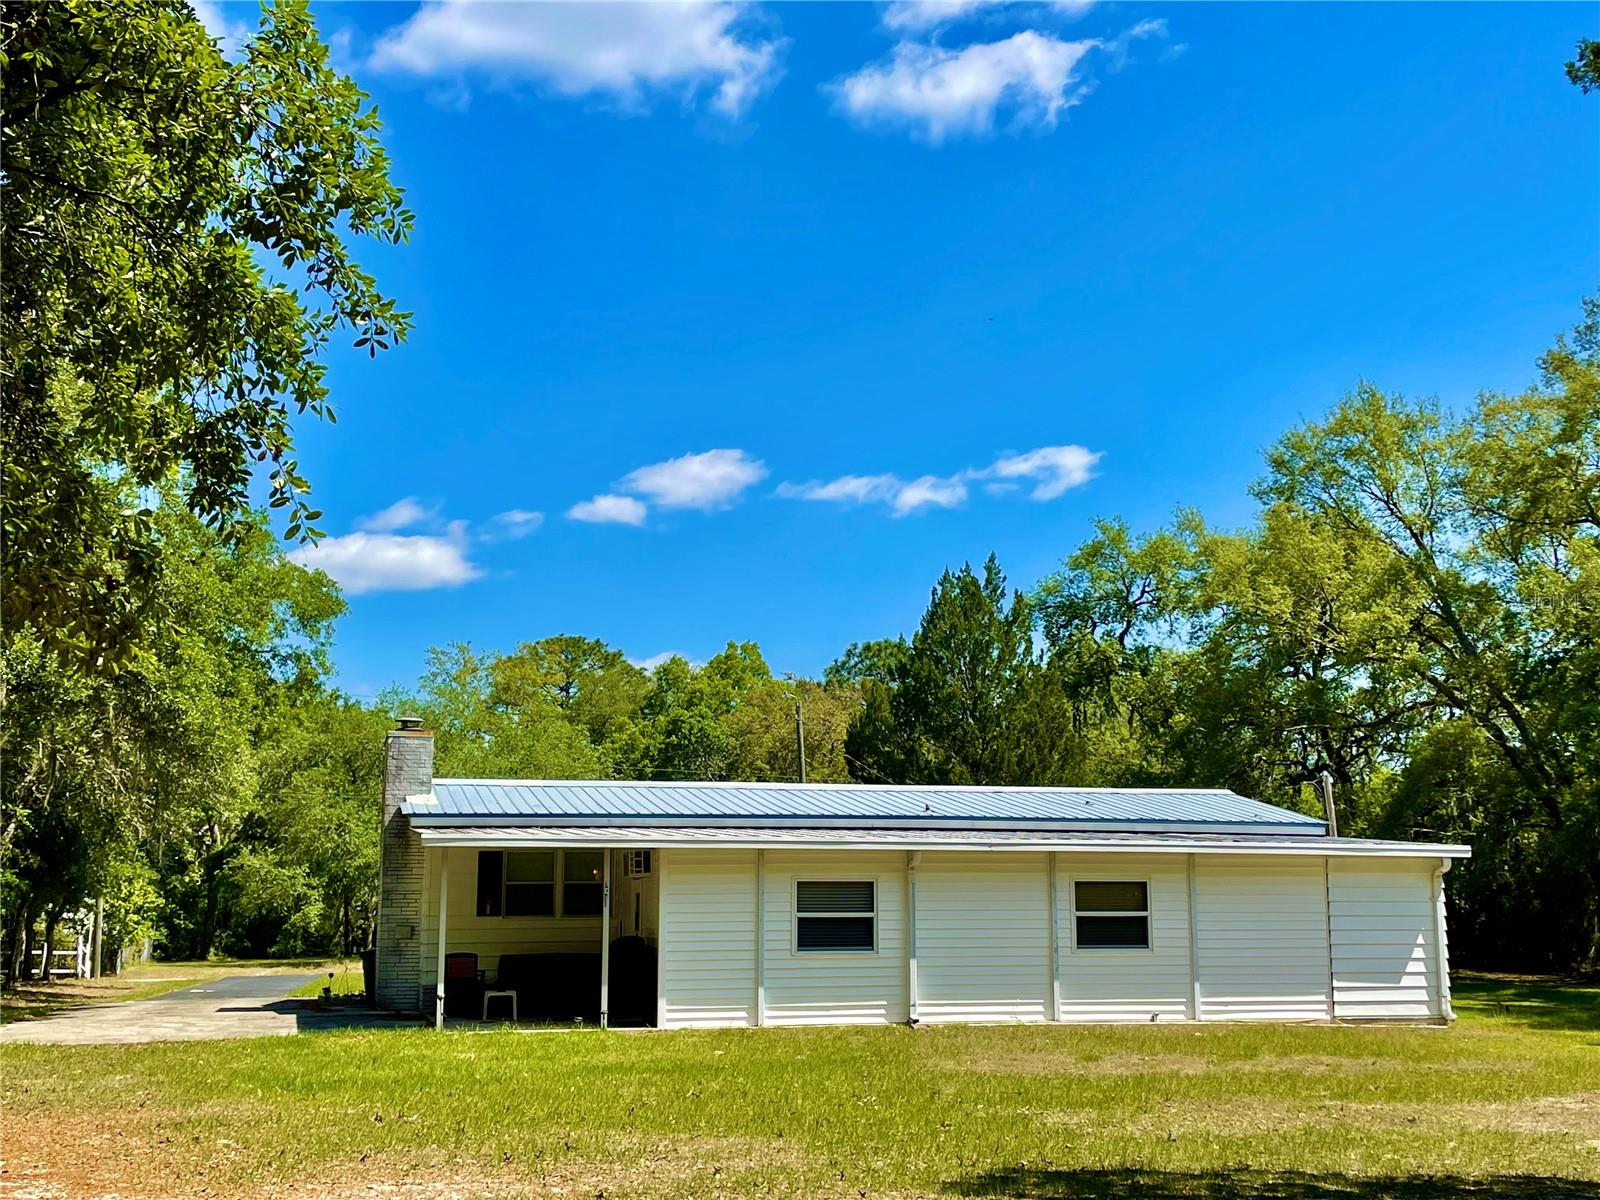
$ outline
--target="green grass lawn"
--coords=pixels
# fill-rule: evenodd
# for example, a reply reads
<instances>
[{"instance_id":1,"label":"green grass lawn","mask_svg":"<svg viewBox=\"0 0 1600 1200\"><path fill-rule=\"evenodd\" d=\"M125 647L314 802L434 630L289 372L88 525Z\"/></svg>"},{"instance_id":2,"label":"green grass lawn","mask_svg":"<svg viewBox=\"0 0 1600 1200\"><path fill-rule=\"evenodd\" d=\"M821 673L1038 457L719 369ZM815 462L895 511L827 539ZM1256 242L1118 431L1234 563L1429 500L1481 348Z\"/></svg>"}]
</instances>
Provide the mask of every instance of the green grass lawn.
<instances>
[{"instance_id":1,"label":"green grass lawn","mask_svg":"<svg viewBox=\"0 0 1600 1200\"><path fill-rule=\"evenodd\" d=\"M336 997L350 997L363 995L365 987L361 961L357 959L324 964L320 966L321 973L318 979L294 989L289 995L296 997L319 997L324 987L330 987L332 995Z\"/></svg>"},{"instance_id":2,"label":"green grass lawn","mask_svg":"<svg viewBox=\"0 0 1600 1200\"><path fill-rule=\"evenodd\" d=\"M105 1047L0 1047L4 1134L11 1180L52 1186L60 1196L155 1195L443 1196L986 1196L1331 1200L1600 1197L1600 988L1479 979L1458 984L1460 1020L1454 1028L1286 1026L836 1028L663 1033L365 1030L237 1042Z\"/></svg>"}]
</instances>

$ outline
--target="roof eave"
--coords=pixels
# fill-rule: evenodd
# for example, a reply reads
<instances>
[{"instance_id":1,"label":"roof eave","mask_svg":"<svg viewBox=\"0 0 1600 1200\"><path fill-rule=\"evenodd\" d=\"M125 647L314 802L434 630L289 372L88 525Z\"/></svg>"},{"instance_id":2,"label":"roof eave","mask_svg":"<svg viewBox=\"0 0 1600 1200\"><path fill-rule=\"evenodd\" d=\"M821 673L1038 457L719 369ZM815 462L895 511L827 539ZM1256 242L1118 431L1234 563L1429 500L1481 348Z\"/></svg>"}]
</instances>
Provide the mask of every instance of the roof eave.
<instances>
[{"instance_id":1,"label":"roof eave","mask_svg":"<svg viewBox=\"0 0 1600 1200\"><path fill-rule=\"evenodd\" d=\"M1047 850L1116 853L1195 853L1241 855L1288 855L1314 857L1391 857L1463 859L1472 856L1468 845L1297 836L1238 835L1232 840L1169 831L1147 837L1097 838L1091 835L1070 838L1042 836L1025 841L1016 840L875 838L865 829L860 837L846 841L836 838L767 838L751 833L748 826L723 838L689 836L694 831L684 826L675 832L652 827L613 827L617 837L600 845L711 849L786 849L1038 852ZM533 849L571 847L575 839L542 826L538 835L515 835L516 826L503 826L504 833L491 832L483 826L452 829L435 825L419 831L425 845L436 848ZM596 845L591 837L583 845Z\"/></svg>"},{"instance_id":2,"label":"roof eave","mask_svg":"<svg viewBox=\"0 0 1600 1200\"><path fill-rule=\"evenodd\" d=\"M588 829L622 828L681 829L738 828L802 829L821 828L848 830L940 829L961 832L1091 833L1098 832L1266 835L1322 839L1327 832L1324 822L1173 822L1120 819L1059 821L1042 818L1018 818L1001 821L919 816L862 818L858 817L609 816L528 814L524 815L442 813L431 807L406 805L404 811L416 828L561 827Z\"/></svg>"}]
</instances>

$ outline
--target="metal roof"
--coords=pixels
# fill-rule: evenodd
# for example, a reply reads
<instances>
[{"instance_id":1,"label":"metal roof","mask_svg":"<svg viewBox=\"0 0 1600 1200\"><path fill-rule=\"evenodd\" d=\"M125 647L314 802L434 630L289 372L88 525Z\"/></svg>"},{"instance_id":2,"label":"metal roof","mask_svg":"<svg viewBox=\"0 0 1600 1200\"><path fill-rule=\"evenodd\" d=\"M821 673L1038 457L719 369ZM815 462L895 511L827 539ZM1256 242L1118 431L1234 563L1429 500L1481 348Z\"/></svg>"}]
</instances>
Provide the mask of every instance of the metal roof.
<instances>
[{"instance_id":1,"label":"metal roof","mask_svg":"<svg viewBox=\"0 0 1600 1200\"><path fill-rule=\"evenodd\" d=\"M1458 845L1275 834L1193 834L1119 831L1069 832L1012 829L888 828L867 830L830 826L797 827L613 825L609 826L535 825L456 826L427 826L418 831L424 845L513 849L583 845L670 847L982 850L1003 851L1059 849L1149 853L1297 854L1339 857L1348 856L1467 857L1471 851Z\"/></svg>"},{"instance_id":2,"label":"metal roof","mask_svg":"<svg viewBox=\"0 0 1600 1200\"><path fill-rule=\"evenodd\" d=\"M416 826L537 824L548 826L832 826L874 829L887 827L1088 830L1244 833L1320 836L1326 829L1322 820L1217 789L1123 789L835 784L488 780L437 779L429 796L410 796L403 808Z\"/></svg>"}]
</instances>

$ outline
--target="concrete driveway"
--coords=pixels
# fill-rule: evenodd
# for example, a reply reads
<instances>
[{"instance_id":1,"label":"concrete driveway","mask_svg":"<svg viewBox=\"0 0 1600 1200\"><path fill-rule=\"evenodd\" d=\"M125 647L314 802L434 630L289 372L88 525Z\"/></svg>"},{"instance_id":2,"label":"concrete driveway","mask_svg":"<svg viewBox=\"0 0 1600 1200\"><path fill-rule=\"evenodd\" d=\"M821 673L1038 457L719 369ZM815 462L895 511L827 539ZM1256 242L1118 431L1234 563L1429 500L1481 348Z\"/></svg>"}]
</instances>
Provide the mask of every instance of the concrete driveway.
<instances>
[{"instance_id":1,"label":"concrete driveway","mask_svg":"<svg viewBox=\"0 0 1600 1200\"><path fill-rule=\"evenodd\" d=\"M363 1008L323 1010L308 998L287 999L293 990L321 977L318 973L229 976L151 998L76 1007L34 1020L0 1025L0 1043L108 1044L257 1037L292 1034L300 1031L374 1025L394 1025L396 1020Z\"/></svg>"}]
</instances>

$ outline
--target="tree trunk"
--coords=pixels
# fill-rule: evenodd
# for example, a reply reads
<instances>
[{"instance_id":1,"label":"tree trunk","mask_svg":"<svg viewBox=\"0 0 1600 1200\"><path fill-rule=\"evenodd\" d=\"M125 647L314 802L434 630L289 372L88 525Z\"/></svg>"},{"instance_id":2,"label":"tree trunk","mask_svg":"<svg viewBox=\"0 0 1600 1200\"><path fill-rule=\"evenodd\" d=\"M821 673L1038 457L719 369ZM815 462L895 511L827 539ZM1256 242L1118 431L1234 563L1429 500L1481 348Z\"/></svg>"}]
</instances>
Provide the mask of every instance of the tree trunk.
<instances>
[{"instance_id":1,"label":"tree trunk","mask_svg":"<svg viewBox=\"0 0 1600 1200\"><path fill-rule=\"evenodd\" d=\"M22 947L21 966L17 977L22 980L30 980L34 978L33 967L35 913L31 899L22 907Z\"/></svg>"},{"instance_id":2,"label":"tree trunk","mask_svg":"<svg viewBox=\"0 0 1600 1200\"><path fill-rule=\"evenodd\" d=\"M3 942L3 963L0 963L0 971L3 975L4 986L11 987L17 980L17 957L20 938L20 908L5 915Z\"/></svg>"}]
</instances>

